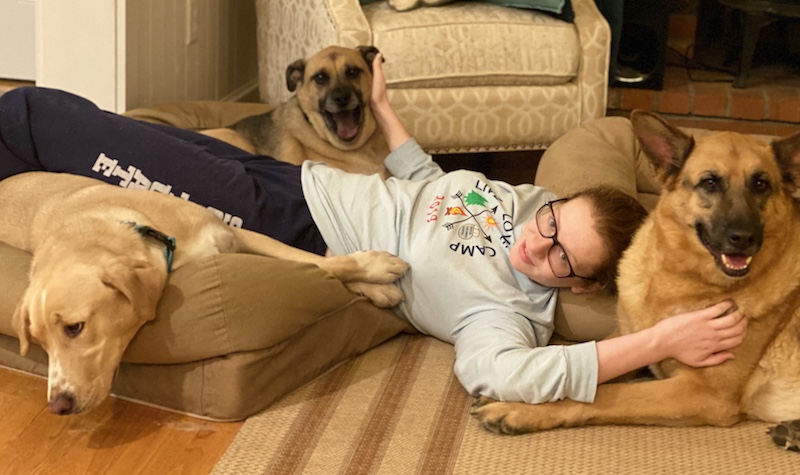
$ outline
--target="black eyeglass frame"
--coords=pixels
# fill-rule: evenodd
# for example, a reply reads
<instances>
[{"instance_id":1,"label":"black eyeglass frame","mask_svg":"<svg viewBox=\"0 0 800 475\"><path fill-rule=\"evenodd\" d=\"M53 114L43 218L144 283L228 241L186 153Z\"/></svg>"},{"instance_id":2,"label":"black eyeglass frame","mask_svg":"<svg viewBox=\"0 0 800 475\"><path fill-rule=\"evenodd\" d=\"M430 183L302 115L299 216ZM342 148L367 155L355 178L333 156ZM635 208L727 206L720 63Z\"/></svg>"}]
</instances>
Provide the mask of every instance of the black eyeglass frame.
<instances>
[{"instance_id":1,"label":"black eyeglass frame","mask_svg":"<svg viewBox=\"0 0 800 475\"><path fill-rule=\"evenodd\" d=\"M567 197L547 202L537 210L534 217L537 230L543 238L549 238L553 240L553 245L548 249L547 256L550 266L557 278L565 278L577 277L585 280L594 281L594 278L581 276L575 273L568 256L565 250L557 238L558 230L553 205L562 202L568 201ZM553 219L553 232L551 236L546 235L541 229L539 222L540 216L547 207ZM551 261L554 254L556 260L562 252L566 259L565 259L570 272L566 275L558 275ZM559 250L561 252L554 252L554 249Z\"/></svg>"}]
</instances>

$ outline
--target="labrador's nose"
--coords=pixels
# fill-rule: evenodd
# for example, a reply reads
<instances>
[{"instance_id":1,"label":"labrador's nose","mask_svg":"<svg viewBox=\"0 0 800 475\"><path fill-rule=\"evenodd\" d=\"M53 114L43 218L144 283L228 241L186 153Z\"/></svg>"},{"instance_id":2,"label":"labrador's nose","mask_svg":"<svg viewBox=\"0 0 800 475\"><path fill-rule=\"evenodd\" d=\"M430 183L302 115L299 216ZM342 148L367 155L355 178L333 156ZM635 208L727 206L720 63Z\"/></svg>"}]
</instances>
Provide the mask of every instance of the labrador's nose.
<instances>
[{"instance_id":1,"label":"labrador's nose","mask_svg":"<svg viewBox=\"0 0 800 475\"><path fill-rule=\"evenodd\" d=\"M60 392L48 402L48 408L50 413L60 415L67 415L73 413L75 400L73 395L69 393Z\"/></svg>"}]
</instances>

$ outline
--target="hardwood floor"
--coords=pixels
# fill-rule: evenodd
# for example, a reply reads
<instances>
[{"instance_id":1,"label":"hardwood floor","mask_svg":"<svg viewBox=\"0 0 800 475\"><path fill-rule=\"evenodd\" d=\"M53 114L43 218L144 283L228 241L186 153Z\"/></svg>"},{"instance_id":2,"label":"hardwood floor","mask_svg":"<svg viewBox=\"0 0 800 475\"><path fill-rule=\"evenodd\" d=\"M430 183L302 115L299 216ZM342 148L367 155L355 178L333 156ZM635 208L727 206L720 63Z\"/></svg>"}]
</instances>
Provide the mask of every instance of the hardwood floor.
<instances>
[{"instance_id":1,"label":"hardwood floor","mask_svg":"<svg viewBox=\"0 0 800 475\"><path fill-rule=\"evenodd\" d=\"M0 434L0 474L205 474L210 472L242 426L242 422L220 423L201 420L109 397L101 406L86 414L74 416L56 416L49 413L46 406L46 383L43 379L0 368L0 419L3 425Z\"/></svg>"}]
</instances>

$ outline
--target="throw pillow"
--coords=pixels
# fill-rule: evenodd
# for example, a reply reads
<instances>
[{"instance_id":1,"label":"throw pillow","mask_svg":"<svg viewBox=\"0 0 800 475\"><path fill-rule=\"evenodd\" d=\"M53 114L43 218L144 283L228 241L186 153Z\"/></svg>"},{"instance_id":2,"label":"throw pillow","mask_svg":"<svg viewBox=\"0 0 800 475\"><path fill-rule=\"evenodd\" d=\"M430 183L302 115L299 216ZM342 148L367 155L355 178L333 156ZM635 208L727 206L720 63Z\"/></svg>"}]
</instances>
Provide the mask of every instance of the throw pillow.
<instances>
[{"instance_id":1,"label":"throw pillow","mask_svg":"<svg viewBox=\"0 0 800 475\"><path fill-rule=\"evenodd\" d=\"M452 2L454 0L388 0L389 5L397 11L407 11L418 7L425 6L438 6L443 4Z\"/></svg>"},{"instance_id":2,"label":"throw pillow","mask_svg":"<svg viewBox=\"0 0 800 475\"><path fill-rule=\"evenodd\" d=\"M483 1L502 6L507 7L538 10L565 21L570 22L574 22L574 13L571 6L570 0L473 0L476 1ZM452 2L455 0L388 0L389 5L396 11L406 11L425 6L437 6ZM382 0L360 0L360 4L364 5Z\"/></svg>"}]
</instances>

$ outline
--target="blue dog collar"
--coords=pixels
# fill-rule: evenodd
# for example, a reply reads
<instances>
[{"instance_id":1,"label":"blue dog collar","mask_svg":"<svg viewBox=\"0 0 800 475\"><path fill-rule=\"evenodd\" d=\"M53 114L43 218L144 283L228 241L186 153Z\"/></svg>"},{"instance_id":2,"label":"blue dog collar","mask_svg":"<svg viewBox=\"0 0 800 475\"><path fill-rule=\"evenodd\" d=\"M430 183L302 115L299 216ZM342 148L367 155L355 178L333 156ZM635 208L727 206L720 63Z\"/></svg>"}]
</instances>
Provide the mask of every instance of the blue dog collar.
<instances>
[{"instance_id":1,"label":"blue dog collar","mask_svg":"<svg viewBox=\"0 0 800 475\"><path fill-rule=\"evenodd\" d=\"M136 232L145 237L149 237L161 242L164 246L164 255L167 265L167 270L169 274L172 269L172 265L174 258L174 254L176 247L176 239L146 225L139 225L132 221L123 221L123 223L131 225Z\"/></svg>"}]
</instances>

